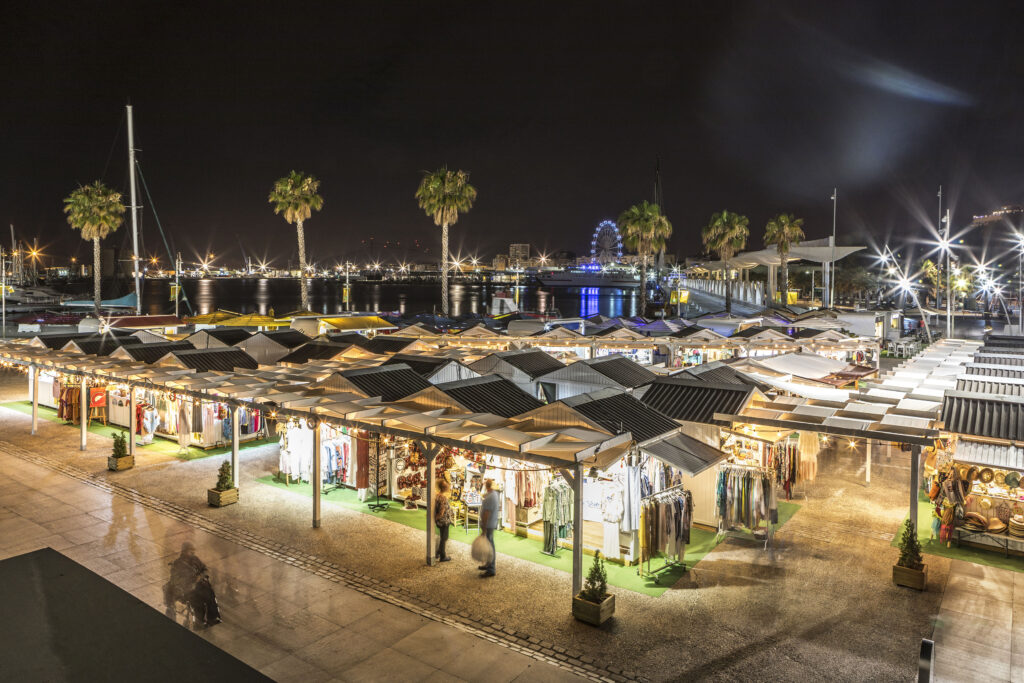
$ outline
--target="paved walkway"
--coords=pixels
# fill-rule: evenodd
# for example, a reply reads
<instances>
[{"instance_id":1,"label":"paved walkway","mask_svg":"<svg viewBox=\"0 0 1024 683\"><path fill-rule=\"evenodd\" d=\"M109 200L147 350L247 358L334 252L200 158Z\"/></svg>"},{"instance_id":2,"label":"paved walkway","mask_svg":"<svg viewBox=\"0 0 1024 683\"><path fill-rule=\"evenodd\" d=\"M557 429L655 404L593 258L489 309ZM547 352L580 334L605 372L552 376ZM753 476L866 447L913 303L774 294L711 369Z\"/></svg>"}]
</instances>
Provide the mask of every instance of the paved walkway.
<instances>
[{"instance_id":1,"label":"paved walkway","mask_svg":"<svg viewBox=\"0 0 1024 683\"><path fill-rule=\"evenodd\" d=\"M56 549L162 612L162 587L168 577L168 566L185 540L195 543L198 556L208 565L225 622L199 633L215 645L278 681L447 681L470 680L507 681L584 681L565 664L559 666L501 645L498 638L454 624L420 605L404 605L369 586L345 586L353 577L326 562L307 557L254 535L203 522L181 508L142 494L77 476L73 470L25 461L32 455L0 442L0 471L7 473L0 487L0 559L47 547ZM594 672L579 671L591 679L600 680Z\"/></svg>"},{"instance_id":2,"label":"paved walkway","mask_svg":"<svg viewBox=\"0 0 1024 683\"><path fill-rule=\"evenodd\" d=\"M940 681L960 681L978 683L993 681L1024 681L1024 573L954 560L951 564L943 598L937 617L933 639L936 647L936 678Z\"/></svg>"}]
</instances>

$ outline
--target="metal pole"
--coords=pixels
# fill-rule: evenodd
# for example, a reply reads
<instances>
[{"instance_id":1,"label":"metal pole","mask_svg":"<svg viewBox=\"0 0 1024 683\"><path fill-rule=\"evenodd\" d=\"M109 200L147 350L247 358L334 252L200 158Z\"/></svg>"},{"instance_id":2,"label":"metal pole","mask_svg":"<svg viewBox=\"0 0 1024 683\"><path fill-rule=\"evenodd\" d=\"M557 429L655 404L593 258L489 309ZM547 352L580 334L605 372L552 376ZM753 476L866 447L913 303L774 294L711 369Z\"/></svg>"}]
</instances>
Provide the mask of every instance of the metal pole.
<instances>
[{"instance_id":1,"label":"metal pole","mask_svg":"<svg viewBox=\"0 0 1024 683\"><path fill-rule=\"evenodd\" d=\"M84 452L87 448L87 437L88 415L89 404L88 399L88 383L83 376L80 391L80 404L79 408L80 428L80 450Z\"/></svg>"},{"instance_id":2,"label":"metal pole","mask_svg":"<svg viewBox=\"0 0 1024 683\"><path fill-rule=\"evenodd\" d=\"M233 487L238 488L239 484L239 442L240 430L239 421L240 409L237 405L231 408L232 428L232 451L231 456L232 478L232 483Z\"/></svg>"},{"instance_id":3,"label":"metal pole","mask_svg":"<svg viewBox=\"0 0 1024 683\"><path fill-rule=\"evenodd\" d=\"M129 420L128 451L129 455L134 457L136 454L136 439L137 423L136 410L137 406L136 389L134 386L129 386L129 412L130 410Z\"/></svg>"},{"instance_id":4,"label":"metal pole","mask_svg":"<svg viewBox=\"0 0 1024 683\"><path fill-rule=\"evenodd\" d=\"M1022 256L1024 256L1024 240L1018 246L1018 328L1017 335L1024 335L1024 301L1022 301L1022 285L1021 281L1022 269Z\"/></svg>"},{"instance_id":5,"label":"metal pole","mask_svg":"<svg viewBox=\"0 0 1024 683\"><path fill-rule=\"evenodd\" d=\"M829 297L829 308L834 307L835 274L834 272L837 211L838 191L835 187L832 195L833 205L833 229L831 243L831 252L829 270L829 280L830 286Z\"/></svg>"},{"instance_id":6,"label":"metal pole","mask_svg":"<svg viewBox=\"0 0 1024 683\"><path fill-rule=\"evenodd\" d=\"M179 314L180 284L181 256L179 251L175 266L175 317L177 318Z\"/></svg>"},{"instance_id":7,"label":"metal pole","mask_svg":"<svg viewBox=\"0 0 1024 683\"><path fill-rule=\"evenodd\" d=\"M911 521L916 531L918 527L918 500L919 478L919 463L921 451L921 446L913 444L911 452L910 485L910 508L909 512Z\"/></svg>"},{"instance_id":8,"label":"metal pole","mask_svg":"<svg viewBox=\"0 0 1024 683\"><path fill-rule=\"evenodd\" d=\"M136 303L136 315L141 315L141 289L139 255L139 246L137 216L136 185L135 157L133 121L133 111L131 105L126 105L127 115L127 133L128 141L131 218L133 245L133 276L135 285Z\"/></svg>"},{"instance_id":9,"label":"metal pole","mask_svg":"<svg viewBox=\"0 0 1024 683\"><path fill-rule=\"evenodd\" d=\"M426 454L427 462L426 503L427 509L426 540L426 564L429 566L434 564L434 532L435 518L434 509L435 503L436 477L435 464L439 449L435 446L428 447L424 444L419 444Z\"/></svg>"},{"instance_id":10,"label":"metal pole","mask_svg":"<svg viewBox=\"0 0 1024 683\"><path fill-rule=\"evenodd\" d=\"M575 467L574 478L572 485L574 495L573 508L574 512L573 521L573 553L572 557L573 575L572 582L573 596L577 596L582 589L583 541L583 512L582 508L583 502L583 480L584 472L582 464L577 463Z\"/></svg>"},{"instance_id":11,"label":"metal pole","mask_svg":"<svg viewBox=\"0 0 1024 683\"><path fill-rule=\"evenodd\" d=\"M865 465L866 469L866 484L870 486L871 478L872 454L872 442L869 438L866 442L866 461Z\"/></svg>"},{"instance_id":12,"label":"metal pole","mask_svg":"<svg viewBox=\"0 0 1024 683\"><path fill-rule=\"evenodd\" d=\"M0 339L6 339L6 333L6 263L4 259L4 250L0 246L0 308L2 308L2 326L0 326Z\"/></svg>"},{"instance_id":13,"label":"metal pole","mask_svg":"<svg viewBox=\"0 0 1024 683\"><path fill-rule=\"evenodd\" d=\"M351 311L351 295L349 274L350 270L350 263L346 261L345 268L345 311Z\"/></svg>"},{"instance_id":14,"label":"metal pole","mask_svg":"<svg viewBox=\"0 0 1024 683\"><path fill-rule=\"evenodd\" d=\"M31 376L31 398L32 402L31 423L31 435L37 435L38 415L39 379L39 367L32 365L29 369Z\"/></svg>"},{"instance_id":15,"label":"metal pole","mask_svg":"<svg viewBox=\"0 0 1024 683\"><path fill-rule=\"evenodd\" d=\"M312 524L313 528L320 528L321 524L321 493L322 489L321 468L321 437L319 420L310 420L313 424L312 428L314 432L313 445L313 459L312 472L310 476L313 490L313 519Z\"/></svg>"}]
</instances>

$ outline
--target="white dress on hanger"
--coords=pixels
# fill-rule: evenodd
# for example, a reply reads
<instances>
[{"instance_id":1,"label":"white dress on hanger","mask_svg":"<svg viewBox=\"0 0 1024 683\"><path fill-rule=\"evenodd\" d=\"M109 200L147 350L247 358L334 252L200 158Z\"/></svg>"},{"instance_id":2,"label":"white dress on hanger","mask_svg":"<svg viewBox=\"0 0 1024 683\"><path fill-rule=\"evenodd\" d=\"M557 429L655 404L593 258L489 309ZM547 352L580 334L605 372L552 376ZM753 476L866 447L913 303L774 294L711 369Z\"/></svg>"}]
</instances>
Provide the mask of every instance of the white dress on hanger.
<instances>
[{"instance_id":1,"label":"white dress on hanger","mask_svg":"<svg viewBox=\"0 0 1024 683\"><path fill-rule=\"evenodd\" d=\"M621 484L613 481L605 483L601 506L603 525L603 544L602 553L609 558L620 558L620 547L619 526L622 519L624 510L623 499L623 490Z\"/></svg>"}]
</instances>

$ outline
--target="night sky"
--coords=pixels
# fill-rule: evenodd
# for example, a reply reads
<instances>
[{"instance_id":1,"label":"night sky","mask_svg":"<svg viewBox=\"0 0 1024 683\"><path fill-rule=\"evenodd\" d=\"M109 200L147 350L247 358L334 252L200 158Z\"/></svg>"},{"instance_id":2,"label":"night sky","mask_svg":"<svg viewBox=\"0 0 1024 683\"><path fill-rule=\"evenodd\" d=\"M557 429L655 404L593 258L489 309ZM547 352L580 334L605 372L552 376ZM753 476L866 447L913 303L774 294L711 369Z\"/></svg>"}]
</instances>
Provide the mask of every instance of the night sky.
<instances>
[{"instance_id":1,"label":"night sky","mask_svg":"<svg viewBox=\"0 0 1024 683\"><path fill-rule=\"evenodd\" d=\"M127 193L124 103L135 106L136 147L160 220L186 258L209 251L237 263L240 240L249 256L283 265L295 250L294 229L273 213L266 197L273 181L294 168L320 177L325 206L306 226L311 257L322 264L370 255L361 241L373 237L377 259L428 259L421 247L436 247L440 235L412 198L422 171L445 164L467 170L479 192L477 204L452 230L453 251L487 257L524 238L542 249L586 250L595 224L652 195L656 159L660 157L665 211L676 228L670 249L683 255L699 253L699 231L713 211L727 208L750 216L753 248L760 248L764 221L783 210L805 217L809 238L831 232L833 184L839 186L839 242L870 244L891 234L925 234L921 224L937 220L937 187L946 186L957 226L1004 203L1024 203L1024 22L1011 3L586 3L378 2L360 3L153 3L17 3L4 8L1 208L23 238L38 236L49 254L90 253L63 220L61 199L79 184L101 179ZM164 256L149 203L142 195L145 250Z\"/></svg>"}]
</instances>

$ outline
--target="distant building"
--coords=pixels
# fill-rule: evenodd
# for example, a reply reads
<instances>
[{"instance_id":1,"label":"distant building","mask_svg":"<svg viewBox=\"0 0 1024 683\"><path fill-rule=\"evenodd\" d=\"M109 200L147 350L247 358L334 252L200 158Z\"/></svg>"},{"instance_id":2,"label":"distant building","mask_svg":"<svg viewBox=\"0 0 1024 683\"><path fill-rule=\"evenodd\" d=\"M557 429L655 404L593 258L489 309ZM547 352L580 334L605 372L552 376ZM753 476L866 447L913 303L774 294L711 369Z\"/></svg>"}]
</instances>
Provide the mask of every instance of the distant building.
<instances>
[{"instance_id":1,"label":"distant building","mask_svg":"<svg viewBox=\"0 0 1024 683\"><path fill-rule=\"evenodd\" d=\"M503 254L499 254L494 257L492 264L493 270L498 271L502 271L507 270L509 261L507 257Z\"/></svg>"},{"instance_id":2,"label":"distant building","mask_svg":"<svg viewBox=\"0 0 1024 683\"><path fill-rule=\"evenodd\" d=\"M509 251L509 263L513 265L526 265L530 258L531 249L529 243L516 243L510 244Z\"/></svg>"}]
</instances>

